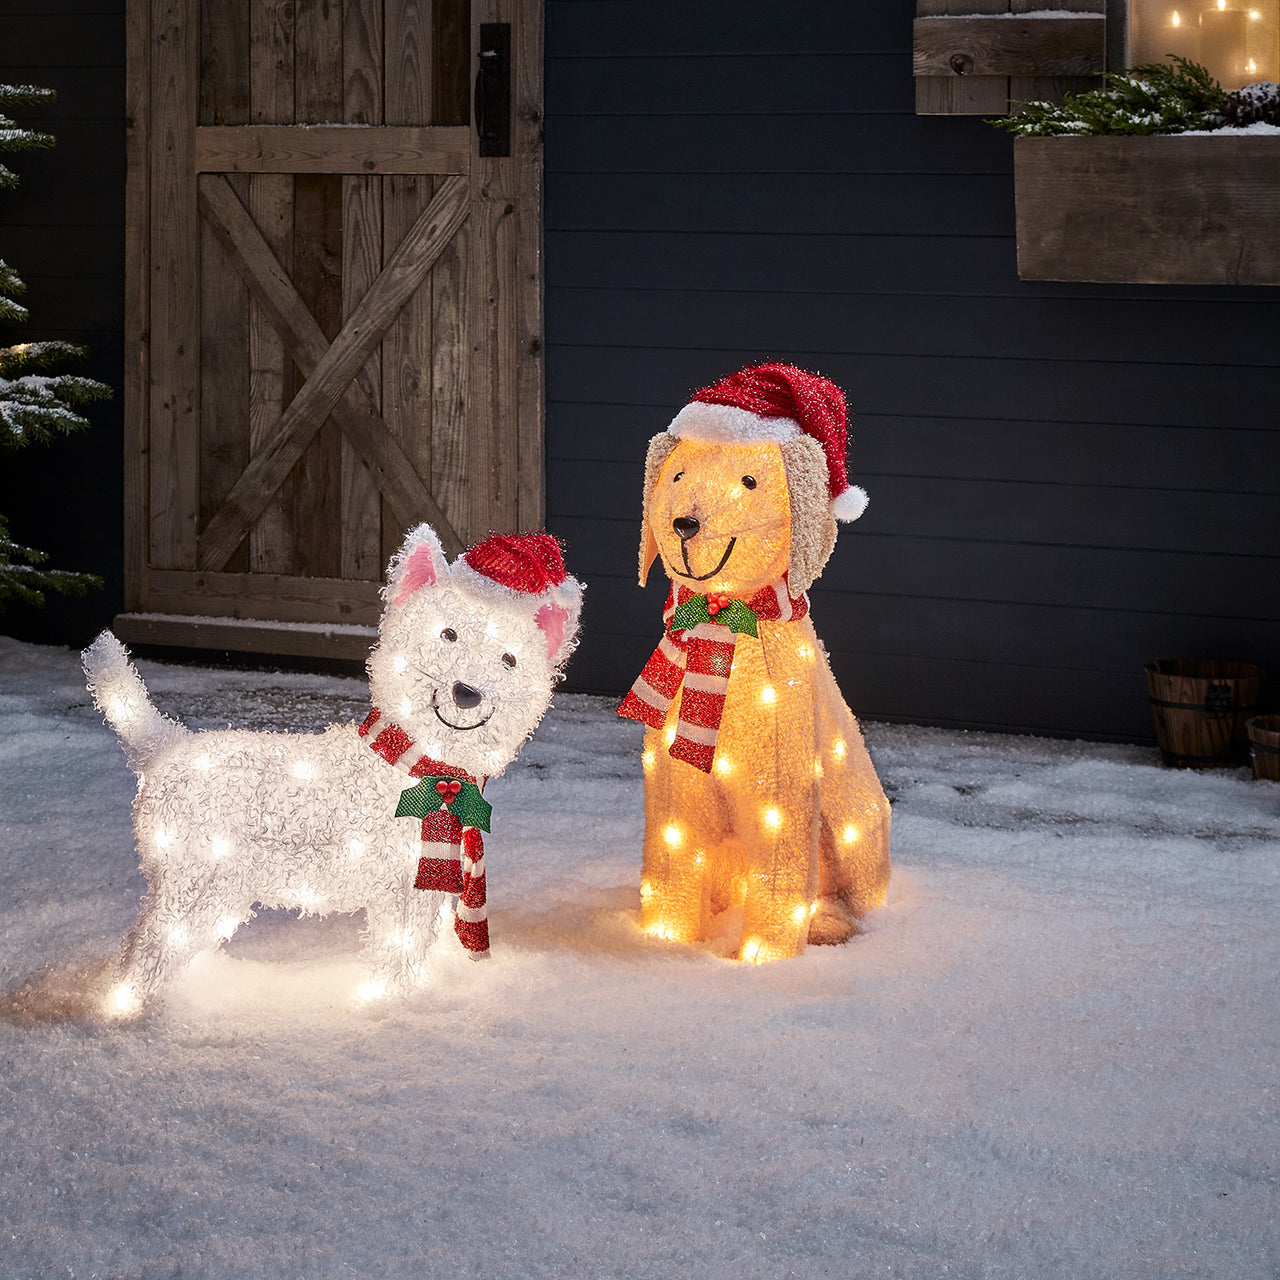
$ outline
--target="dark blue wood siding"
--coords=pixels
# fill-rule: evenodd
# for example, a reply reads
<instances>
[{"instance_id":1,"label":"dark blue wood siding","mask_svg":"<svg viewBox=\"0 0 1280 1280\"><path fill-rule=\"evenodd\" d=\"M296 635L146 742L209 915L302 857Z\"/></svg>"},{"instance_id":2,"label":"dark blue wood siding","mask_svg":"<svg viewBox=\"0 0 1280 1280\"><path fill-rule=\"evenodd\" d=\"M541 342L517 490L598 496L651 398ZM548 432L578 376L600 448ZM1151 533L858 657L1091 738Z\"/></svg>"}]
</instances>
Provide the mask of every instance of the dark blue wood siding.
<instances>
[{"instance_id":1,"label":"dark blue wood siding","mask_svg":"<svg viewBox=\"0 0 1280 1280\"><path fill-rule=\"evenodd\" d=\"M1144 737L1150 732L1140 667L1152 656L1217 655L1261 661L1280 673L1280 375L1280 290L1023 285L1015 275L1010 140L972 119L915 117L910 69L911 1L548 0L546 228L549 525L569 541L571 567L590 582L586 634L569 670L571 688L622 691L655 642L662 587L633 585L644 447L694 388L750 360L777 355L822 370L845 385L856 412L850 469L872 496L867 516L844 530L830 567L813 592L814 615L851 703L864 716L1099 736ZM0 194L0 254L28 280L33 323L19 337L69 336L93 347L86 370L119 388L122 357L123 0L12 0L0 17L0 76L58 87L58 107L23 115L59 135L57 150L14 157L23 186ZM18 536L52 551L59 563L105 574L106 591L36 613L14 607L0 617L5 632L78 644L120 608L120 397L85 436L8 457L0 467L0 504Z\"/></svg>"},{"instance_id":2,"label":"dark blue wood siding","mask_svg":"<svg viewBox=\"0 0 1280 1280\"><path fill-rule=\"evenodd\" d=\"M0 340L7 342L62 339L87 345L89 356L68 370L93 376L115 388L112 401L88 408L92 429L79 435L0 456L0 507L16 540L50 552L50 566L94 572L105 578L105 588L80 599L50 596L43 611L12 602L0 612L0 631L30 639L76 645L88 639L120 609L123 587L122 412L120 394L123 351L124 0L7 0L0 15L0 82L37 84L57 90L57 104L14 111L21 124L55 134L58 144L50 151L4 153L3 162L21 178L17 189L0 191L0 255L26 282L30 324L0 331Z\"/></svg>"},{"instance_id":3,"label":"dark blue wood siding","mask_svg":"<svg viewBox=\"0 0 1280 1280\"><path fill-rule=\"evenodd\" d=\"M1161 656L1230 656L1280 667L1280 375L1280 290L1022 284L1016 276L1011 140L975 119L915 117L910 63L911 1L766 3L719 0L549 0L546 193L549 525L570 543L570 564L590 582L586 635L569 673L572 687L616 691L630 684L656 639L662 588L634 586L643 450L694 388L756 358L781 357L824 372L845 386L855 412L850 472L872 495L867 515L844 529L829 568L812 593L815 621L852 706L867 717L1105 737L1149 736L1142 663Z\"/></svg>"}]
</instances>

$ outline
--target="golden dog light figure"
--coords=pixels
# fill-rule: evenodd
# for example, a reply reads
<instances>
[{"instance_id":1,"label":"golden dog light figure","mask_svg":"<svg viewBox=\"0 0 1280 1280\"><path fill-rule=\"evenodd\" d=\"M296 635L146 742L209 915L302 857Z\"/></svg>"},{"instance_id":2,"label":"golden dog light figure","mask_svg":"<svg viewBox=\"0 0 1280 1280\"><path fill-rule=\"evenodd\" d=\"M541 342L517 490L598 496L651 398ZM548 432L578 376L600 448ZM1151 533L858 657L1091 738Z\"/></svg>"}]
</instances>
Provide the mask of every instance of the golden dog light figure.
<instances>
[{"instance_id":1,"label":"golden dog light figure","mask_svg":"<svg viewBox=\"0 0 1280 1280\"><path fill-rule=\"evenodd\" d=\"M648 933L684 942L707 938L716 914L741 907L744 921L736 958L758 962L796 956L810 943L839 943L857 932L859 917L885 901L888 886L890 810L852 713L844 703L812 624L805 593L835 547L836 521L857 519L866 505L866 493L848 484L844 458L847 440L845 397L833 383L787 364L751 366L697 392L647 451L640 584L658 555L672 581L661 642L618 712L648 725L644 743L645 810L641 924Z\"/></svg>"}]
</instances>

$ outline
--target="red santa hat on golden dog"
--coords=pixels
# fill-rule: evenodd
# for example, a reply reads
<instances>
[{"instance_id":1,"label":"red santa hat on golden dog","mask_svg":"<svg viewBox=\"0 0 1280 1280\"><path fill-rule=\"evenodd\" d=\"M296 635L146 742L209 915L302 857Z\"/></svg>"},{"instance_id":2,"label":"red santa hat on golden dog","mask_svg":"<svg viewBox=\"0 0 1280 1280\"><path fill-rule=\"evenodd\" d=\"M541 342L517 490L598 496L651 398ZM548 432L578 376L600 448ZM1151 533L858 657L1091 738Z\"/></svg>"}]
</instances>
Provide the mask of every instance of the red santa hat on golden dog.
<instances>
[{"instance_id":1,"label":"red santa hat on golden dog","mask_svg":"<svg viewBox=\"0 0 1280 1280\"><path fill-rule=\"evenodd\" d=\"M857 519L867 507L868 497L863 489L849 484L845 459L847 444L847 413L845 396L838 386L824 377L785 363L767 362L745 368L695 392L668 427L669 433L681 439L730 442L750 444L779 443L806 433L821 445L826 461L831 513L837 521L848 522Z\"/></svg>"}]
</instances>

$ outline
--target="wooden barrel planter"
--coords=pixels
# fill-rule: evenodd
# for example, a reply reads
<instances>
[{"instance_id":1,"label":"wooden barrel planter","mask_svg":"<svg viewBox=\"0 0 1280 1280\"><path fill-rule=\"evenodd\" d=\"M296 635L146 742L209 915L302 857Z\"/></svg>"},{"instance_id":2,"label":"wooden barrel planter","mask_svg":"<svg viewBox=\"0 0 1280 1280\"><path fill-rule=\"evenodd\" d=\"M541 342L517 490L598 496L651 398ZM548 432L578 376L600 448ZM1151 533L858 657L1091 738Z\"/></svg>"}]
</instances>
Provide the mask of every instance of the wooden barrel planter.
<instances>
[{"instance_id":1,"label":"wooden barrel planter","mask_svg":"<svg viewBox=\"0 0 1280 1280\"><path fill-rule=\"evenodd\" d=\"M1250 663L1225 660L1169 659L1147 663L1145 672L1163 765L1180 768L1212 768L1246 763L1249 755L1246 722L1257 701L1264 670Z\"/></svg>"},{"instance_id":2,"label":"wooden barrel planter","mask_svg":"<svg viewBox=\"0 0 1280 1280\"><path fill-rule=\"evenodd\" d=\"M1264 779L1280 781L1280 715L1252 717L1246 724L1255 779Z\"/></svg>"}]
</instances>

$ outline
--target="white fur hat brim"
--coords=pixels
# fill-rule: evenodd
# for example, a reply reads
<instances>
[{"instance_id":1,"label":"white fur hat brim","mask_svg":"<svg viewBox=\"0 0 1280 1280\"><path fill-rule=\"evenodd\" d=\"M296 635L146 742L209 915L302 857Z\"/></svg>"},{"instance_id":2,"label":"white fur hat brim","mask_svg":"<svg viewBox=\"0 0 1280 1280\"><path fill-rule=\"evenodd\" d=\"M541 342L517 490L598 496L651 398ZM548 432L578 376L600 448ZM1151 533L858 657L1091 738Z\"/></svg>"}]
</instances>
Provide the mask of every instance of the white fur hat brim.
<instances>
[{"instance_id":1,"label":"white fur hat brim","mask_svg":"<svg viewBox=\"0 0 1280 1280\"><path fill-rule=\"evenodd\" d=\"M739 407L693 401L683 407L668 426L668 433L680 439L710 442L722 442L752 444L782 443L805 434L797 422L786 417L764 417ZM849 486L831 501L831 513L838 522L852 522L863 514L868 504L868 494L859 486Z\"/></svg>"},{"instance_id":2,"label":"white fur hat brim","mask_svg":"<svg viewBox=\"0 0 1280 1280\"><path fill-rule=\"evenodd\" d=\"M668 432L681 439L714 442L726 442L755 444L784 442L802 435L802 429L794 420L782 417L765 417L735 406L692 401L683 407L669 425Z\"/></svg>"}]
</instances>

